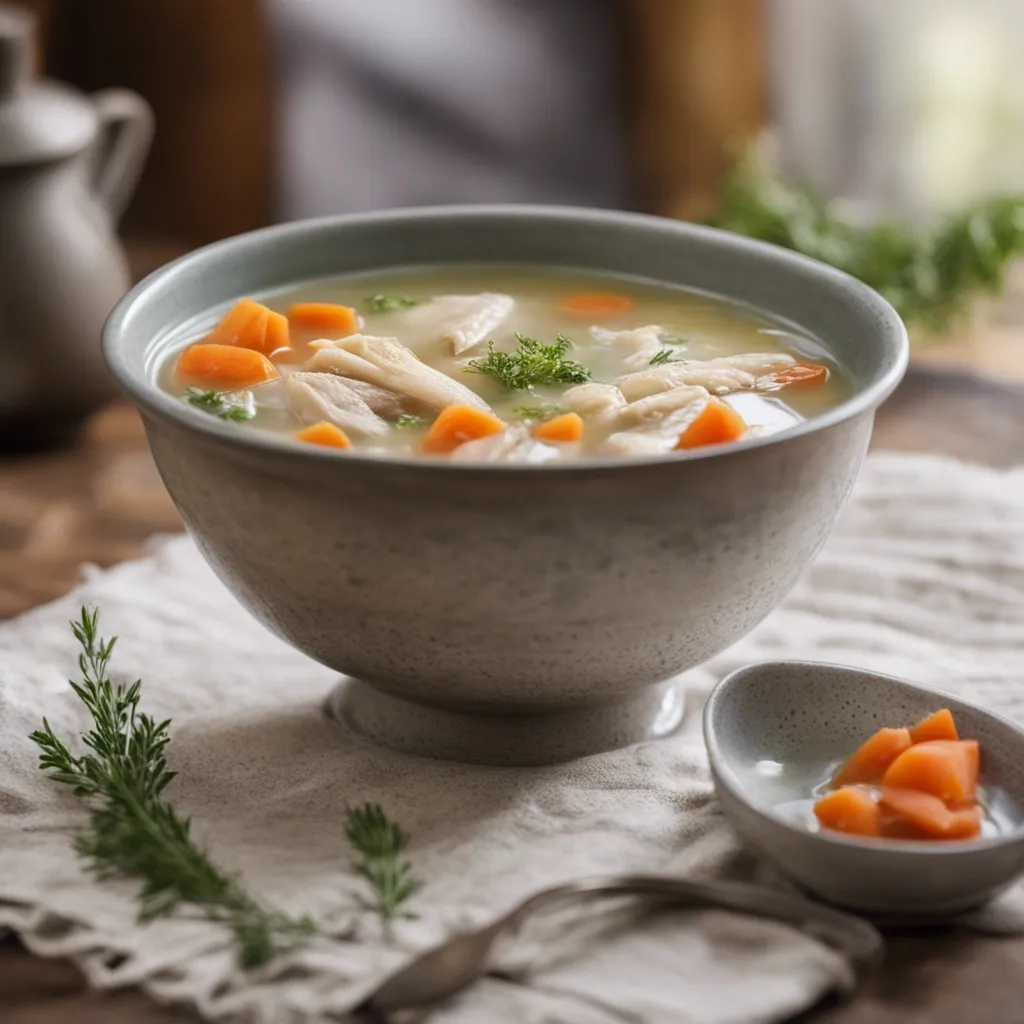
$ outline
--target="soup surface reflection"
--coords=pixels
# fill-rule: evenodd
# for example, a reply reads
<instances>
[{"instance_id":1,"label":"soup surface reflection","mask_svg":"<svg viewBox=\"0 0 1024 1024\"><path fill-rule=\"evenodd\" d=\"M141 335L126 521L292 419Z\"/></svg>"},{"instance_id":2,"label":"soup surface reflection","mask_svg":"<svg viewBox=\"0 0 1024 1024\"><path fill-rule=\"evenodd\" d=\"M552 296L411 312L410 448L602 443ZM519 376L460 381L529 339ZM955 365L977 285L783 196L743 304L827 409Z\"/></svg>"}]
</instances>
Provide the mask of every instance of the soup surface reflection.
<instances>
[{"instance_id":1,"label":"soup surface reflection","mask_svg":"<svg viewBox=\"0 0 1024 1024\"><path fill-rule=\"evenodd\" d=\"M590 458L648 457L755 438L783 429L835 406L849 392L843 371L816 340L749 307L679 288L645 281L548 268L453 266L389 271L308 283L257 302L247 299L177 329L171 339L173 352L160 368L160 385L201 413L232 422L241 430L273 431L304 443L373 454L477 462L541 463Z\"/></svg>"}]
</instances>

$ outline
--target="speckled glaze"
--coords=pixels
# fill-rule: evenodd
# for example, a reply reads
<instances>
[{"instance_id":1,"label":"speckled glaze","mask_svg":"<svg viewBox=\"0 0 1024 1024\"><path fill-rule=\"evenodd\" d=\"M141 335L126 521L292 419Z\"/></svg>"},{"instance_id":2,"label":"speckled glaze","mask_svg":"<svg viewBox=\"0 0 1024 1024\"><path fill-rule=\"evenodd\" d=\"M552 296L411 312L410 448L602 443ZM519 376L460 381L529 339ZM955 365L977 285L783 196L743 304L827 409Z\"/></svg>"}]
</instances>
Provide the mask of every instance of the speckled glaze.
<instances>
[{"instance_id":1,"label":"speckled glaze","mask_svg":"<svg viewBox=\"0 0 1024 1024\"><path fill-rule=\"evenodd\" d=\"M153 454L182 516L213 568L252 613L301 651L363 683L334 705L381 741L415 752L500 763L539 763L604 749L658 734L664 695L641 692L699 663L745 634L780 600L827 537L852 487L866 450L875 409L903 375L907 337L897 316L878 295L844 275L788 252L719 232L644 216L556 208L458 207L310 221L268 229L201 249L151 276L124 299L107 323L104 345L110 367L141 406ZM310 278L391 265L486 261L569 265L681 283L766 308L822 338L851 372L857 392L837 409L769 439L659 459L532 466L471 465L342 455L216 420L159 391L153 380L169 328L218 304ZM477 722L478 742L451 742ZM375 701L365 686L396 699Z\"/></svg>"},{"instance_id":2,"label":"speckled glaze","mask_svg":"<svg viewBox=\"0 0 1024 1024\"><path fill-rule=\"evenodd\" d=\"M725 813L747 842L794 882L827 901L873 915L945 916L979 906L1007 886L1024 870L1024 729L1012 722L949 695L896 678L844 666L801 662L771 662L748 666L729 675L713 692L704 711L704 732L717 791ZM756 762L815 763L842 759L877 728L917 721L943 706L951 709L962 734L981 741L983 783L1001 787L1016 807L1017 830L1000 838L948 843L921 843L863 839L827 832L813 833L786 819L776 809L772 785L749 770Z\"/></svg>"}]
</instances>

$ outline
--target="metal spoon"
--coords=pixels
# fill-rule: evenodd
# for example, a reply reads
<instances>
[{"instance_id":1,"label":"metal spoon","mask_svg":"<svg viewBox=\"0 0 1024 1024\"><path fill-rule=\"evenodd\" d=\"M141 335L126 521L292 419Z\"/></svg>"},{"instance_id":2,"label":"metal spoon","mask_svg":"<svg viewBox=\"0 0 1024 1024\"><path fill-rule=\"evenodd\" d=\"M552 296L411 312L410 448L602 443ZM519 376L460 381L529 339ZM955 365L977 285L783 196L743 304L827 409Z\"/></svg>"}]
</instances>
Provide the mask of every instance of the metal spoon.
<instances>
[{"instance_id":1,"label":"metal spoon","mask_svg":"<svg viewBox=\"0 0 1024 1024\"><path fill-rule=\"evenodd\" d=\"M424 954L390 977L355 1010L381 1021L388 1012L433 1006L469 986L486 972L494 944L502 933L514 930L527 915L552 904L631 895L658 897L672 904L720 907L799 925L819 939L843 952L860 972L877 965L882 955L882 938L876 929L864 920L793 895L743 883L727 882L695 882L667 877L626 875L597 877L548 889L533 895L488 926L475 931L457 935Z\"/></svg>"}]
</instances>

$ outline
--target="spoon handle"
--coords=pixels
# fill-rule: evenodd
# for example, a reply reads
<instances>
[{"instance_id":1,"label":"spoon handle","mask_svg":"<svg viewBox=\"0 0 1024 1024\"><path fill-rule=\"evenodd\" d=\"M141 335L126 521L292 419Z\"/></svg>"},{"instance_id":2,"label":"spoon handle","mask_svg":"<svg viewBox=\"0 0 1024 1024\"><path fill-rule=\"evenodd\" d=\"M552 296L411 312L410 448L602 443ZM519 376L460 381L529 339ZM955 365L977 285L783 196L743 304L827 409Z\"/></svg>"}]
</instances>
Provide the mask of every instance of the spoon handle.
<instances>
[{"instance_id":1,"label":"spoon handle","mask_svg":"<svg viewBox=\"0 0 1024 1024\"><path fill-rule=\"evenodd\" d=\"M466 988L486 972L490 950L499 935L515 929L525 918L544 907L564 902L588 902L592 899L633 895L659 898L671 904L722 908L786 922L802 928L846 955L859 974L878 964L883 949L881 935L870 923L844 912L821 905L805 898L751 884L719 881L698 882L663 876L627 875L590 878L546 889L531 896L489 925L474 932L459 934L425 953L384 981L374 994L357 1009L371 1014L389 1011L429 1006Z\"/></svg>"}]
</instances>

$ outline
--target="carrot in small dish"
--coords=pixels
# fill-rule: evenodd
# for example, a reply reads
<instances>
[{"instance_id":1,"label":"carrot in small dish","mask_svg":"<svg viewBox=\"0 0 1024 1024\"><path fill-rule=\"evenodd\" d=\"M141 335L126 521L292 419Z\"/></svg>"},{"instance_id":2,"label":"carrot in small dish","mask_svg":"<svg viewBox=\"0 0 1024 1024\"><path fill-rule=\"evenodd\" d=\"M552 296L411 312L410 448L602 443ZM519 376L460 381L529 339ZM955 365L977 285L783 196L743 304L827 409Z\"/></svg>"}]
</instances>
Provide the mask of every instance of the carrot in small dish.
<instances>
[{"instance_id":1,"label":"carrot in small dish","mask_svg":"<svg viewBox=\"0 0 1024 1024\"><path fill-rule=\"evenodd\" d=\"M181 382L217 390L229 390L249 387L279 378L280 374L266 356L252 349L228 345L201 342L191 346L182 353L177 363L176 374Z\"/></svg>"},{"instance_id":2,"label":"carrot in small dish","mask_svg":"<svg viewBox=\"0 0 1024 1024\"><path fill-rule=\"evenodd\" d=\"M883 787L879 801L882 810L891 812L898 819L896 823L887 822L883 816L883 833L893 838L917 838L960 839L971 838L981 834L981 810L975 806L952 810L939 798L931 794L917 790Z\"/></svg>"},{"instance_id":3,"label":"carrot in small dish","mask_svg":"<svg viewBox=\"0 0 1024 1024\"><path fill-rule=\"evenodd\" d=\"M717 398L711 398L706 403L703 409L681 434L675 447L679 450L691 449L704 446L733 442L742 437L746 431L746 424L740 415L728 404Z\"/></svg>"},{"instance_id":4,"label":"carrot in small dish","mask_svg":"<svg viewBox=\"0 0 1024 1024\"><path fill-rule=\"evenodd\" d=\"M538 439L560 442L578 442L582 440L584 425L582 418L576 413L572 412L559 415L536 426L533 431L533 436Z\"/></svg>"},{"instance_id":5,"label":"carrot in small dish","mask_svg":"<svg viewBox=\"0 0 1024 1024\"><path fill-rule=\"evenodd\" d=\"M615 293L605 292L587 292L569 296L562 303L560 307L562 311L582 316L599 317L613 316L627 312L634 306L634 301L627 296Z\"/></svg>"},{"instance_id":6,"label":"carrot in small dish","mask_svg":"<svg viewBox=\"0 0 1024 1024\"><path fill-rule=\"evenodd\" d=\"M322 446L340 449L346 449L350 447L351 443L347 435L337 426L328 422L321 422L305 428L295 435L297 440Z\"/></svg>"},{"instance_id":7,"label":"carrot in small dish","mask_svg":"<svg viewBox=\"0 0 1024 1024\"><path fill-rule=\"evenodd\" d=\"M436 454L448 454L465 442L496 434L506 429L506 423L489 412L467 405L455 404L445 407L431 425L424 440L422 449L425 453Z\"/></svg>"},{"instance_id":8,"label":"carrot in small dish","mask_svg":"<svg viewBox=\"0 0 1024 1024\"><path fill-rule=\"evenodd\" d=\"M944 708L927 717L909 729L912 743L919 743L937 740L954 741L959 740L958 732L951 712Z\"/></svg>"},{"instance_id":9,"label":"carrot in small dish","mask_svg":"<svg viewBox=\"0 0 1024 1024\"><path fill-rule=\"evenodd\" d=\"M889 767L900 755L911 747L911 738L907 728L881 728L853 752L834 777L834 785L840 787L858 783L873 784L881 781Z\"/></svg>"},{"instance_id":10,"label":"carrot in small dish","mask_svg":"<svg viewBox=\"0 0 1024 1024\"><path fill-rule=\"evenodd\" d=\"M954 741L931 741L915 744L898 756L887 769L882 780L884 786L902 789L910 789L932 794L944 802L965 803L974 799L979 769L980 755L978 741L970 740Z\"/></svg>"},{"instance_id":11,"label":"carrot in small dish","mask_svg":"<svg viewBox=\"0 0 1024 1024\"><path fill-rule=\"evenodd\" d=\"M849 834L867 836L881 836L879 806L870 792L858 786L845 786L818 799L814 806L814 814L823 827Z\"/></svg>"},{"instance_id":12,"label":"carrot in small dish","mask_svg":"<svg viewBox=\"0 0 1024 1024\"><path fill-rule=\"evenodd\" d=\"M344 337L359 330L359 319L355 309L338 304L318 302L309 302L291 305L286 313L290 328L311 337L334 339Z\"/></svg>"}]
</instances>

